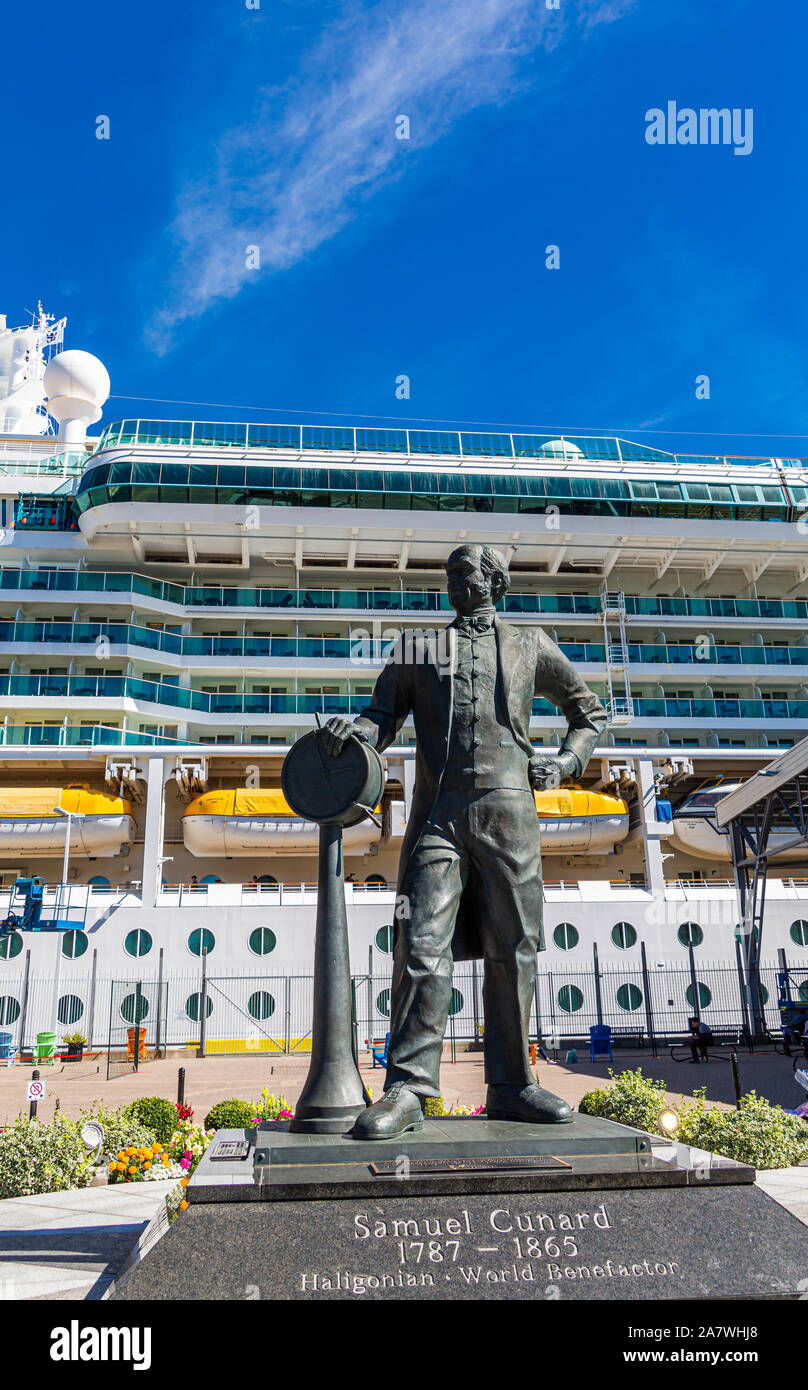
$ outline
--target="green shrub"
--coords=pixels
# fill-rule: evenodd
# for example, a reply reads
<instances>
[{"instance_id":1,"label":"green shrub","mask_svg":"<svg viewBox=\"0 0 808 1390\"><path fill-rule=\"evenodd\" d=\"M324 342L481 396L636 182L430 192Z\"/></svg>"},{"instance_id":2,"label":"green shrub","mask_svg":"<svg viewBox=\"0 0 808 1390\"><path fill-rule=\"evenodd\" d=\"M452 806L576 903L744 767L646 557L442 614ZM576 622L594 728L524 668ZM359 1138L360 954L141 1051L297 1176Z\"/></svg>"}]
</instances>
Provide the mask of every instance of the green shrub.
<instances>
[{"instance_id":1,"label":"green shrub","mask_svg":"<svg viewBox=\"0 0 808 1390\"><path fill-rule=\"evenodd\" d=\"M216 1103L205 1117L203 1130L234 1129L250 1128L264 1120L286 1119L292 1117L293 1112L283 1095L276 1096L269 1093L268 1088L263 1088L260 1098L255 1101L245 1101L235 1098Z\"/></svg>"},{"instance_id":2,"label":"green shrub","mask_svg":"<svg viewBox=\"0 0 808 1390\"><path fill-rule=\"evenodd\" d=\"M20 1116L14 1125L0 1134L0 1199L13 1198L88 1186L94 1171L93 1156L86 1151L80 1137L80 1125L57 1114L51 1124L28 1120Z\"/></svg>"},{"instance_id":3,"label":"green shrub","mask_svg":"<svg viewBox=\"0 0 808 1390\"><path fill-rule=\"evenodd\" d=\"M680 1126L676 1137L683 1143L762 1169L771 1169L795 1166L808 1154L808 1124L801 1118L787 1114L780 1106L771 1106L767 1100L753 1091L742 1097L739 1109L727 1110L706 1106L704 1088L694 1093L694 1100L684 1103L679 1110Z\"/></svg>"},{"instance_id":4,"label":"green shrub","mask_svg":"<svg viewBox=\"0 0 808 1390\"><path fill-rule=\"evenodd\" d=\"M144 1145L150 1146L155 1142L160 1142L152 1129L135 1118L130 1112L131 1107L126 1105L113 1109L108 1109L101 1100L97 1100L89 1107L80 1111L79 1125L88 1120L94 1120L101 1124L104 1131L103 1155L115 1156L118 1151L131 1147L139 1148Z\"/></svg>"},{"instance_id":5,"label":"green shrub","mask_svg":"<svg viewBox=\"0 0 808 1390\"><path fill-rule=\"evenodd\" d=\"M666 1105L666 1087L664 1081L658 1081L644 1076L640 1067L634 1071L625 1071L617 1075L610 1069L609 1074L612 1079L613 1085L586 1093L578 1104L581 1113L597 1116L650 1132L658 1133L658 1114Z\"/></svg>"},{"instance_id":6,"label":"green shrub","mask_svg":"<svg viewBox=\"0 0 808 1390\"><path fill-rule=\"evenodd\" d=\"M444 1099L442 1095L438 1097L429 1097L425 1098L424 1115L428 1118L439 1118L453 1115L457 1117L469 1117L485 1113L485 1106L474 1108L464 1105L458 1102L452 1107L446 1108Z\"/></svg>"},{"instance_id":7,"label":"green shrub","mask_svg":"<svg viewBox=\"0 0 808 1390\"><path fill-rule=\"evenodd\" d=\"M126 1109L133 1120L154 1132L157 1141L166 1146L177 1128L178 1118L176 1105L172 1101L156 1096L150 1097L137 1097Z\"/></svg>"},{"instance_id":8,"label":"green shrub","mask_svg":"<svg viewBox=\"0 0 808 1390\"><path fill-rule=\"evenodd\" d=\"M203 1128L208 1130L249 1128L257 1114L255 1102L243 1101L236 1098L217 1102L206 1115Z\"/></svg>"}]
</instances>

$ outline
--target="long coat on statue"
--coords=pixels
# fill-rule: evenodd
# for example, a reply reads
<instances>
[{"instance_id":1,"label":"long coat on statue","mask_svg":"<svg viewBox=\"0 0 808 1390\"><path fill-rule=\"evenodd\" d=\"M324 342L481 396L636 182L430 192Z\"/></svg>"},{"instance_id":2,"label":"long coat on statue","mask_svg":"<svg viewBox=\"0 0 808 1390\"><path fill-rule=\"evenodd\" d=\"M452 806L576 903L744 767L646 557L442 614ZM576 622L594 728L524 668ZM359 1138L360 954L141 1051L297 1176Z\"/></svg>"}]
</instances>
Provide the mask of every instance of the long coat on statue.
<instances>
[{"instance_id":1,"label":"long coat on statue","mask_svg":"<svg viewBox=\"0 0 808 1390\"><path fill-rule=\"evenodd\" d=\"M371 701L356 722L381 754L392 742L409 714L413 715L417 741L415 790L399 863L399 886L410 855L439 796L448 755L452 725L454 673L456 665L457 633L454 625L442 630L408 630L400 637L376 683ZM544 698L560 708L569 725L560 751L575 754L581 774L595 744L607 725L607 716L596 697L558 647L538 625L511 625L496 615L494 621L497 649L497 683L508 726L518 748L524 752L526 762L537 753L528 737L533 699ZM482 957L472 877L462 897L451 948L456 961ZM545 945L540 933L539 950Z\"/></svg>"}]
</instances>

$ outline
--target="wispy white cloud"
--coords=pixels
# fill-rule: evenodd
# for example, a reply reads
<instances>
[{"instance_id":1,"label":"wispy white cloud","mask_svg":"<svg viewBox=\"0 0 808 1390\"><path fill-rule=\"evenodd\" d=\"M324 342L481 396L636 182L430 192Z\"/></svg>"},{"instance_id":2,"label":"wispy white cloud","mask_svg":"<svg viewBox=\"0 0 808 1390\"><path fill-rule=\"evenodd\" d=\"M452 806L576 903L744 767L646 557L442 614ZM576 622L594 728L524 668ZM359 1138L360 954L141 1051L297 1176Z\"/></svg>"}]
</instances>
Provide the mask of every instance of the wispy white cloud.
<instances>
[{"instance_id":1,"label":"wispy white cloud","mask_svg":"<svg viewBox=\"0 0 808 1390\"><path fill-rule=\"evenodd\" d=\"M252 120L223 134L214 153L214 167L182 190L169 235L175 269L164 304L147 327L147 340L158 354L170 350L179 324L198 317L218 302L234 298L256 270L246 268L246 246L259 247L261 273L279 272L296 264L357 217L364 202L405 168L408 155L434 144L459 118L480 107L506 104L529 80L527 60L538 51L555 49L572 26L583 32L622 16L637 0L562 0L561 10L548 9L544 0L403 0L392 9L387 0L370 8L351 0L342 18L325 31L298 74L283 89L265 93ZM413 122L410 142L395 139L395 117L404 114Z\"/></svg>"}]
</instances>

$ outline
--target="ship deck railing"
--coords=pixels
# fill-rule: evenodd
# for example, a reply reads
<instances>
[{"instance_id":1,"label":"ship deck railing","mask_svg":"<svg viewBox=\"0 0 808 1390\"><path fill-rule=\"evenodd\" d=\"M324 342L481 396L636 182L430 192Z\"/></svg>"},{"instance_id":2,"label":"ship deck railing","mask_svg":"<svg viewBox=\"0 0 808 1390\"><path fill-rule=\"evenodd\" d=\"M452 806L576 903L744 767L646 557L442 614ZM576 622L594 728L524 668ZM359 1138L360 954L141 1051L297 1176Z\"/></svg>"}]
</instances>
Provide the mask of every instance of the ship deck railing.
<instances>
[{"instance_id":1,"label":"ship deck railing","mask_svg":"<svg viewBox=\"0 0 808 1390\"><path fill-rule=\"evenodd\" d=\"M317 902L316 881L270 883L224 883L220 882L163 884L158 894L157 906L193 908L234 906L270 907ZM618 879L546 879L542 887L546 902L570 901L583 903L650 895L651 891L646 884ZM119 885L89 884L69 884L64 904L72 908L84 906L102 913L117 905L138 906L141 900L140 880L131 880ZM665 881L665 898L670 900L697 898L713 893L734 895L735 885L730 879L721 877L709 880L670 879ZM359 906L376 903L388 906L396 901L396 884L375 883L365 884L348 882L345 887L347 905ZM766 892L771 899L808 898L808 878L769 879ZM60 884L47 884L44 888L44 904L50 906L60 899ZM13 884L0 885L0 911L12 895Z\"/></svg>"}]
</instances>

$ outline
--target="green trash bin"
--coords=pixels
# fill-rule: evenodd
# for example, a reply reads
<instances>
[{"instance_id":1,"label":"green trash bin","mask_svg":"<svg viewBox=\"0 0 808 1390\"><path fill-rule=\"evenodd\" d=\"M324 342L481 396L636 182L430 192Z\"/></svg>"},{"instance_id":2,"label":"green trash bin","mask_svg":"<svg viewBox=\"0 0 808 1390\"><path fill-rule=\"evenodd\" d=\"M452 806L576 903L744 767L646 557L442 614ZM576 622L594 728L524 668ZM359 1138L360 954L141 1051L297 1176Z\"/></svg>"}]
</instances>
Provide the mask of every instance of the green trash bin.
<instances>
[{"instance_id":1,"label":"green trash bin","mask_svg":"<svg viewBox=\"0 0 808 1390\"><path fill-rule=\"evenodd\" d=\"M35 1065L45 1061L53 1065L57 1038L57 1033L50 1031L37 1033L36 1047L34 1059Z\"/></svg>"}]
</instances>

